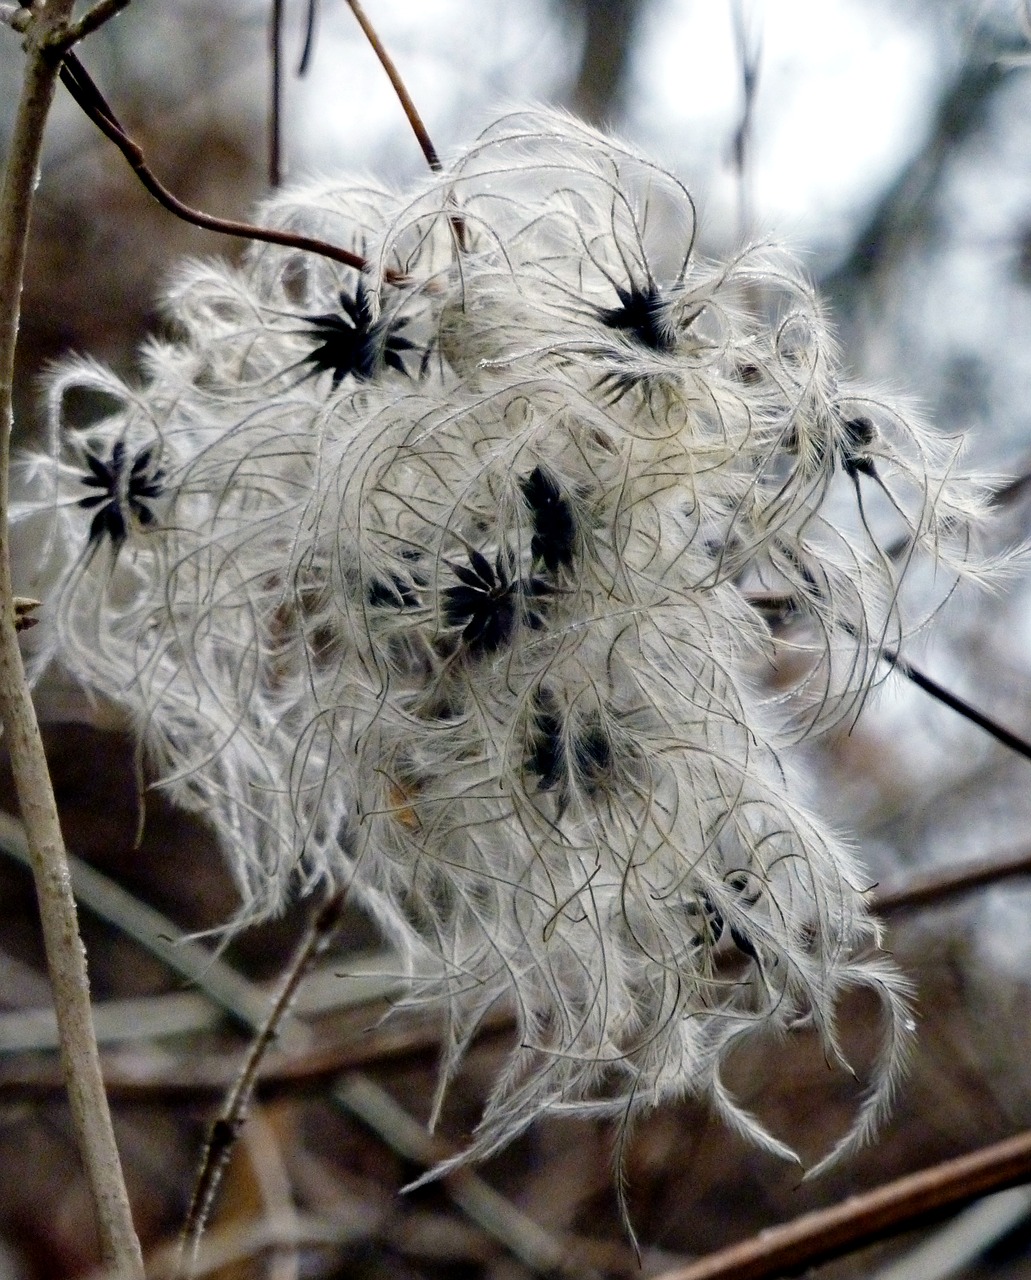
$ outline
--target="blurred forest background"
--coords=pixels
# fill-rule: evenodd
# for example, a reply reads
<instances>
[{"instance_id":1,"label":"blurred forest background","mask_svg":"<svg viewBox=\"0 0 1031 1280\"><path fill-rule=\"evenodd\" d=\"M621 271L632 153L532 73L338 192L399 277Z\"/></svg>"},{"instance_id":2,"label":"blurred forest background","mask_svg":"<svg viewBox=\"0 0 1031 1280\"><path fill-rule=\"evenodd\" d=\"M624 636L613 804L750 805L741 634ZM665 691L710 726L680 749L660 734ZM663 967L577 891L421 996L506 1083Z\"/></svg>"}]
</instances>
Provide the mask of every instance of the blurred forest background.
<instances>
[{"instance_id":1,"label":"blurred forest background","mask_svg":"<svg viewBox=\"0 0 1031 1280\"><path fill-rule=\"evenodd\" d=\"M473 137L501 105L554 102L634 140L685 179L700 204L702 253L717 255L770 232L788 238L825 294L853 370L911 398L941 431L967 437L969 461L1000 476L999 546L1031 536L1031 26L1015 0L427 0L368 0L368 9L442 152ZM204 1273L226 1279L652 1275L858 1189L1017 1132L1031 1123L1031 886L1020 878L889 917L889 945L918 988L919 1031L913 1072L892 1121L874 1148L813 1184L724 1131L694 1104L666 1110L640 1125L626 1163L631 1209L643 1246L641 1272L617 1218L605 1128L564 1120L537 1127L488 1167L401 1198L396 1191L469 1131L506 1042L504 1025L478 1045L449 1101L439 1142L422 1135L435 1066L435 1023L403 1009L381 1023L394 990L371 925L349 917L339 949L311 978L266 1078L213 1219ZM236 938L217 960L167 945L175 933L217 928L234 912L233 889L203 828L148 794L142 846L133 749L110 710L51 680L38 695L77 881L118 1134L146 1250L161 1250L181 1222L208 1120L309 910ZM177 221L147 197L122 159L62 95L52 116L23 310L17 446L41 432L40 373L66 351L88 353L129 374L141 339L159 327L161 283L181 255L238 254L239 246ZM963 863L1031 856L1031 764L895 676L869 702L860 719L799 753L814 804L854 837L881 886ZM267 190L268 8L256 0L137 0L79 51L164 182L187 203L222 216L243 217ZM30 883L16 822L0 826L0 1280L57 1280L91 1273L97 1251L63 1100ZM309 74L295 78L307 6L287 5L284 155L288 178L358 169L401 184L423 163L391 90L345 6L324 0ZM1031 736L1031 575L1022 570L989 597L957 592L912 656L937 679L1022 735ZM964 1246L945 1228L878 1246L825 1268L826 1276L1031 1276L1031 1194L1021 1191L970 1218ZM813 1157L845 1128L858 1091L801 1038L733 1065L738 1096ZM21 73L18 37L0 30L0 146L6 145ZM862 1068L865 1009L856 1006L850 1048Z\"/></svg>"}]
</instances>

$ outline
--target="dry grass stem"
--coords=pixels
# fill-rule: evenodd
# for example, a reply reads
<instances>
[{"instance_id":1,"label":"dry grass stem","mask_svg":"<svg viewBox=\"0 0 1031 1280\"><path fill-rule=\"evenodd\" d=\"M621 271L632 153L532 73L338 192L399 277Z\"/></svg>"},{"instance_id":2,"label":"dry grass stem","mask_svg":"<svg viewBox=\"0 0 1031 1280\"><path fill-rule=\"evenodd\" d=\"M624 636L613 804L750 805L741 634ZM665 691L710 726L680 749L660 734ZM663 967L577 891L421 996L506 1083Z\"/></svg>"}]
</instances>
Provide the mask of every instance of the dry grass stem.
<instances>
[{"instance_id":1,"label":"dry grass stem","mask_svg":"<svg viewBox=\"0 0 1031 1280\"><path fill-rule=\"evenodd\" d=\"M259 1030L267 1017L268 997L204 945L185 937L174 924L159 912L142 902L111 879L73 854L67 854L72 891L78 902L140 944L201 991L248 1034ZM29 864L28 844L22 824L8 814L0 812L0 850L23 864Z\"/></svg>"},{"instance_id":2,"label":"dry grass stem","mask_svg":"<svg viewBox=\"0 0 1031 1280\"><path fill-rule=\"evenodd\" d=\"M574 1274L586 1277L590 1272L572 1267L564 1249L552 1236L477 1175L465 1168L449 1174L444 1181L448 1195L470 1219L500 1242L534 1274ZM366 1076L349 1075L333 1090L333 1100L360 1119L397 1153L427 1169L454 1153L446 1144L435 1138L380 1086Z\"/></svg>"}]
</instances>

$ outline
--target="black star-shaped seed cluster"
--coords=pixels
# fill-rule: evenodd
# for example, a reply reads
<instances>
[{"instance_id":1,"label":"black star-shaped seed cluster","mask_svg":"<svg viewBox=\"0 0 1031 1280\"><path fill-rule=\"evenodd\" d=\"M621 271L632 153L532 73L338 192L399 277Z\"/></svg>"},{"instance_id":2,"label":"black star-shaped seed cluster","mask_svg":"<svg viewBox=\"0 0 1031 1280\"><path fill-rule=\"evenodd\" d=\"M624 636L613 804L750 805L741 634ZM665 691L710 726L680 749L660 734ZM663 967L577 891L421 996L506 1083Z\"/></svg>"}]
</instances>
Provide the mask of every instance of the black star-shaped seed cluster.
<instances>
[{"instance_id":1,"label":"black star-shaped seed cluster","mask_svg":"<svg viewBox=\"0 0 1031 1280\"><path fill-rule=\"evenodd\" d=\"M373 320L369 293L363 281L359 280L353 295L342 289L339 296L341 310L304 318L318 344L304 359L313 374L330 372L334 391L350 375L360 382L371 381L384 366L402 374L407 373L403 358L405 353L415 350L415 344L401 334L409 322L404 316Z\"/></svg>"},{"instance_id":2,"label":"black star-shaped seed cluster","mask_svg":"<svg viewBox=\"0 0 1031 1280\"><path fill-rule=\"evenodd\" d=\"M462 627L462 641L470 656L490 655L511 640L521 615L525 623L536 630L543 625L540 614L526 605L551 593L552 588L544 579L532 575L524 579L515 574L509 558L499 551L493 564L480 552L470 549L468 565L454 563L450 566L458 582L443 590L443 617L447 626Z\"/></svg>"},{"instance_id":3,"label":"black star-shaped seed cluster","mask_svg":"<svg viewBox=\"0 0 1031 1280\"><path fill-rule=\"evenodd\" d=\"M98 544L107 536L117 550L126 540L131 520L135 518L140 525L151 526L156 519L149 503L164 494L164 470L153 467L154 453L152 448L142 449L129 464L124 442L119 441L114 444L108 462L88 451L85 458L90 474L80 477L82 485L101 491L79 499L77 505L88 510L96 508L89 530L89 543Z\"/></svg>"},{"instance_id":4,"label":"black star-shaped seed cluster","mask_svg":"<svg viewBox=\"0 0 1031 1280\"><path fill-rule=\"evenodd\" d=\"M651 281L643 287L632 281L629 288L614 285L620 303L619 307L598 309L598 317L606 327L627 332L646 348L659 352L672 352L676 346L676 332L669 320L663 297L658 285Z\"/></svg>"},{"instance_id":5,"label":"black star-shaped seed cluster","mask_svg":"<svg viewBox=\"0 0 1031 1280\"><path fill-rule=\"evenodd\" d=\"M576 524L571 504L552 477L538 465L531 473L520 481L521 492L531 512L533 527L531 551L534 558L543 562L548 572L555 573L562 566L572 564L576 538Z\"/></svg>"}]
</instances>

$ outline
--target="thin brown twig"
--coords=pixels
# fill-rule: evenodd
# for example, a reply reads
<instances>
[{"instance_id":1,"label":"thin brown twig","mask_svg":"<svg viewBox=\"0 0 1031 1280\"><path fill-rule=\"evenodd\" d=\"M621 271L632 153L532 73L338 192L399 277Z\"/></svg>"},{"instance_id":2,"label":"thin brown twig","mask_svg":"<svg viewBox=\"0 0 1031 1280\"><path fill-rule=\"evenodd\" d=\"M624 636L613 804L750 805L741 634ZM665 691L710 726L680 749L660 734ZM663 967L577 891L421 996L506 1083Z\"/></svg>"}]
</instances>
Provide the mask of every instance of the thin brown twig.
<instances>
[{"instance_id":1,"label":"thin brown twig","mask_svg":"<svg viewBox=\"0 0 1031 1280\"><path fill-rule=\"evenodd\" d=\"M340 924L346 899L346 892L340 891L333 894L317 912L288 969L283 987L262 1028L251 1044L243 1066L218 1117L213 1123L180 1239L182 1259L188 1255L191 1271L216 1193L247 1112L263 1060L294 1000L299 986L311 966L329 947Z\"/></svg>"},{"instance_id":2,"label":"thin brown twig","mask_svg":"<svg viewBox=\"0 0 1031 1280\"><path fill-rule=\"evenodd\" d=\"M895 1180L826 1209L805 1214L791 1222L764 1231L745 1241L707 1256L687 1266L662 1273L656 1280L761 1280L798 1273L894 1235L925 1225L987 1194L1027 1182L1031 1176L1031 1130L975 1152Z\"/></svg>"},{"instance_id":3,"label":"thin brown twig","mask_svg":"<svg viewBox=\"0 0 1031 1280\"><path fill-rule=\"evenodd\" d=\"M433 172L440 172L442 168L441 162L424 123L396 67L358 0L346 0L349 6L387 75L422 151L428 165ZM456 209L448 215L458 251L464 251L466 247L465 220ZM447 201L453 208L456 204L453 192Z\"/></svg>"},{"instance_id":4,"label":"thin brown twig","mask_svg":"<svg viewBox=\"0 0 1031 1280\"><path fill-rule=\"evenodd\" d=\"M126 1280L143 1277L142 1253L136 1233L104 1088L90 1014L88 975L53 787L19 647L7 528L8 521L10 444L14 425L13 392L15 359L29 235L46 123L57 85L58 64L48 43L65 35L74 0L55 0L28 17L25 33L26 66L0 196L0 713L28 841L61 1043L61 1053L74 1129L96 1218L102 1258Z\"/></svg>"},{"instance_id":5,"label":"thin brown twig","mask_svg":"<svg viewBox=\"0 0 1031 1280\"><path fill-rule=\"evenodd\" d=\"M366 268L366 259L352 251L300 234L217 217L192 208L178 199L161 183L148 166L141 148L127 133L75 54L65 54L60 71L61 80L85 114L121 151L143 185L160 204L181 219L199 227L225 235L279 245L318 255L362 271ZM387 278L399 284L401 278L388 272Z\"/></svg>"},{"instance_id":6,"label":"thin brown twig","mask_svg":"<svg viewBox=\"0 0 1031 1280\"><path fill-rule=\"evenodd\" d=\"M346 0L349 6L387 76L418 142L429 167L435 172L440 172L442 165L425 125L393 61L390 57L358 0Z\"/></svg>"}]
</instances>

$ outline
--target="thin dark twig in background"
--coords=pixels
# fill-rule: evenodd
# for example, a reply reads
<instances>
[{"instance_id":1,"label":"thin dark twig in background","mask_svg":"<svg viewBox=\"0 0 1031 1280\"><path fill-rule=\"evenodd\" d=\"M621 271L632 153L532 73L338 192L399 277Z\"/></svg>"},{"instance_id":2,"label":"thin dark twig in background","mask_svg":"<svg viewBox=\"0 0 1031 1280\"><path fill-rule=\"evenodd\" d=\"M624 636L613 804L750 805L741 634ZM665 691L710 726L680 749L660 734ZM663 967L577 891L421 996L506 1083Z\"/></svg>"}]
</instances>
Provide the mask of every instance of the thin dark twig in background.
<instances>
[{"instance_id":1,"label":"thin dark twig in background","mask_svg":"<svg viewBox=\"0 0 1031 1280\"><path fill-rule=\"evenodd\" d=\"M304 77L309 69L314 51L317 29L319 5L318 0L308 0L304 43L298 64L297 73L298 77Z\"/></svg>"},{"instance_id":2,"label":"thin dark twig in background","mask_svg":"<svg viewBox=\"0 0 1031 1280\"><path fill-rule=\"evenodd\" d=\"M924 692L979 727L1005 746L1031 761L1031 743L1005 727L927 675L889 646L882 646L877 652L881 659ZM773 626L781 620L792 616L798 606L794 596L774 593L747 594L748 602L763 612ZM854 637L856 632L846 625L845 630Z\"/></svg>"},{"instance_id":3,"label":"thin dark twig in background","mask_svg":"<svg viewBox=\"0 0 1031 1280\"><path fill-rule=\"evenodd\" d=\"M269 51L270 67L268 161L270 186L275 189L280 186L282 178L282 123L283 101L282 66L282 36L284 0L272 0L269 24Z\"/></svg>"},{"instance_id":4,"label":"thin dark twig in background","mask_svg":"<svg viewBox=\"0 0 1031 1280\"><path fill-rule=\"evenodd\" d=\"M187 206L163 186L147 165L142 149L127 134L109 105L76 56L70 53L65 56L60 73L62 82L85 113L120 150L144 186L162 206L185 221L206 229L235 237L264 242L313 253L362 271L366 266L365 258L350 251L304 235L215 217ZM388 272L386 277L396 283L400 280Z\"/></svg>"},{"instance_id":5,"label":"thin dark twig in background","mask_svg":"<svg viewBox=\"0 0 1031 1280\"><path fill-rule=\"evenodd\" d=\"M749 238L752 220L751 179L750 166L755 104L758 88L762 43L760 37L756 36L744 12L744 0L735 0L732 11L735 46L740 67L742 92L742 107L740 119L732 140L733 159L738 181L738 234L743 241Z\"/></svg>"},{"instance_id":6,"label":"thin dark twig in background","mask_svg":"<svg viewBox=\"0 0 1031 1280\"><path fill-rule=\"evenodd\" d=\"M662 1273L656 1280L761 1280L798 1273L881 1240L924 1225L990 1193L1023 1184L1031 1178L1031 1130L1020 1135L882 1185L829 1208L805 1214L788 1223L764 1231L745 1241L702 1258L690 1265Z\"/></svg>"},{"instance_id":7,"label":"thin dark twig in background","mask_svg":"<svg viewBox=\"0 0 1031 1280\"><path fill-rule=\"evenodd\" d=\"M956 712L991 735L1002 744L1027 759L1031 760L1031 744L944 687L904 659L896 651L883 647L880 654L888 664L932 697Z\"/></svg>"},{"instance_id":8,"label":"thin dark twig in background","mask_svg":"<svg viewBox=\"0 0 1031 1280\"><path fill-rule=\"evenodd\" d=\"M341 891L332 895L317 912L288 969L282 990L265 1023L251 1045L243 1067L226 1100L221 1113L213 1123L180 1239L180 1265L177 1275L183 1276L182 1263L189 1255L189 1264L192 1269L207 1219L230 1156L245 1119L258 1077L260 1066L295 998L300 984L313 963L328 949L340 924L347 895Z\"/></svg>"}]
</instances>

